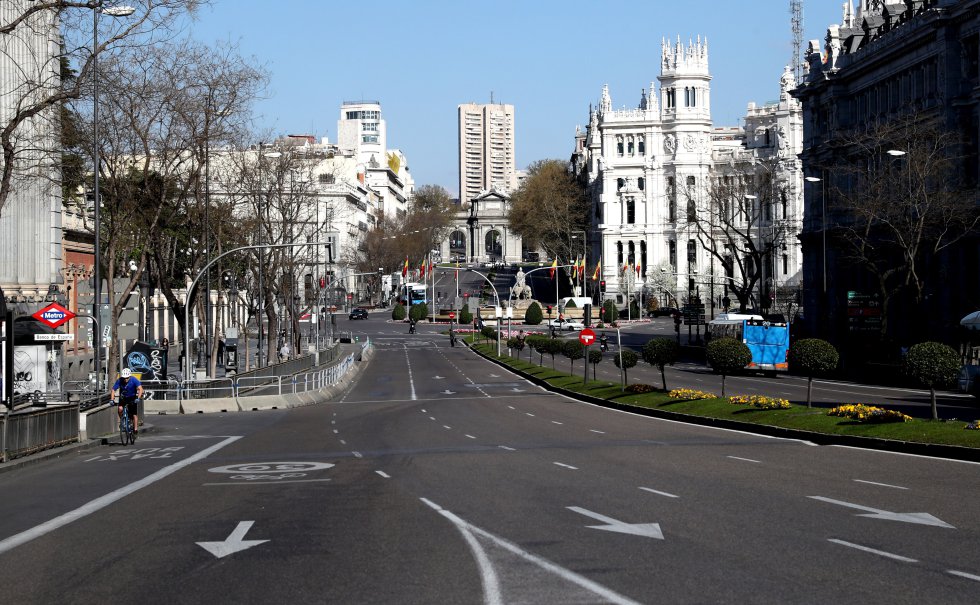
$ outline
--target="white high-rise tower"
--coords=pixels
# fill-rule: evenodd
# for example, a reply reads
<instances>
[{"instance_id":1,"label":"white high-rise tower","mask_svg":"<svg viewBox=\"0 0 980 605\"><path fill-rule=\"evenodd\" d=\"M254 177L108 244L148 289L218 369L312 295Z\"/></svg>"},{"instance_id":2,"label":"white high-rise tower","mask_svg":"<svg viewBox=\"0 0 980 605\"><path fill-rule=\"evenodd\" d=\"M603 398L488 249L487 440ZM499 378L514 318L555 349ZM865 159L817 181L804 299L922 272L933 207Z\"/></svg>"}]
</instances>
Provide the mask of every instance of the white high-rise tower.
<instances>
[{"instance_id":1,"label":"white high-rise tower","mask_svg":"<svg viewBox=\"0 0 980 605\"><path fill-rule=\"evenodd\" d=\"M459 130L459 190L460 202L464 203L478 196L481 192L493 189L509 194L517 188L514 143L514 105L492 104L461 104L458 108Z\"/></svg>"}]
</instances>

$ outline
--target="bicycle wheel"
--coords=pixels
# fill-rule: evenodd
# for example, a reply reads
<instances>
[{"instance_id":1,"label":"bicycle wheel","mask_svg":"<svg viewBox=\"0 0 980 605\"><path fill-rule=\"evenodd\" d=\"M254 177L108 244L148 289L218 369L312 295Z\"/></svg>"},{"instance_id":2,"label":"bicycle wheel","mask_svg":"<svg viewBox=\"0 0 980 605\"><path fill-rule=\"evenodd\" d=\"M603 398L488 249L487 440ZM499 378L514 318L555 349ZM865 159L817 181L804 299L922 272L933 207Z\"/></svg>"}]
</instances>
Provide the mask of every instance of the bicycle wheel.
<instances>
[{"instance_id":1,"label":"bicycle wheel","mask_svg":"<svg viewBox=\"0 0 980 605\"><path fill-rule=\"evenodd\" d=\"M128 439L128 417L124 411L123 415L120 419L119 429L120 433L120 439L121 445L126 446Z\"/></svg>"}]
</instances>

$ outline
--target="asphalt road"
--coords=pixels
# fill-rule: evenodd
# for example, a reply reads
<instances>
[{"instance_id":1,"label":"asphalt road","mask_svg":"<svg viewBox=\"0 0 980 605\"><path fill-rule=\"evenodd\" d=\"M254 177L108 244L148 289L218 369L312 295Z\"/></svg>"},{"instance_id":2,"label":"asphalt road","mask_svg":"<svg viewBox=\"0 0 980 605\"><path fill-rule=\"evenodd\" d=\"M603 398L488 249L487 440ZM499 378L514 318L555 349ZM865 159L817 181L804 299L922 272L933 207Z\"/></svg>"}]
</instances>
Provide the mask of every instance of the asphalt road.
<instances>
[{"instance_id":1,"label":"asphalt road","mask_svg":"<svg viewBox=\"0 0 980 605\"><path fill-rule=\"evenodd\" d=\"M132 447L107 446L0 474L0 590L8 603L198 603L202 602L393 603L975 603L980 581L980 505L977 500L980 477L976 464L804 443L635 416L575 402L537 388L462 347L452 348L438 327L423 325L416 336L379 314L349 327L372 338L376 356L338 402L304 408L233 414L152 417L155 428Z\"/></svg>"}]
</instances>

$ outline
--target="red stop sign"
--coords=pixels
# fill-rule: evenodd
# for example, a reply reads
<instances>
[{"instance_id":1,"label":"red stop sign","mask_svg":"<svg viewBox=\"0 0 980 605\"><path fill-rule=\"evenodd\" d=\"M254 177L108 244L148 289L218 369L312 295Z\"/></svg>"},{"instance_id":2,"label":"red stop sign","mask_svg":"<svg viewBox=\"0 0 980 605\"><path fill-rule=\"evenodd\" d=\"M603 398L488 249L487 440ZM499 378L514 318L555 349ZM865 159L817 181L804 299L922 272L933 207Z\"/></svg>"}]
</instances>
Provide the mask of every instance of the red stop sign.
<instances>
[{"instance_id":1,"label":"red stop sign","mask_svg":"<svg viewBox=\"0 0 980 605\"><path fill-rule=\"evenodd\" d=\"M595 335L594 331L588 328L584 328L579 334L579 340L583 345L588 346L592 344L595 340Z\"/></svg>"},{"instance_id":2,"label":"red stop sign","mask_svg":"<svg viewBox=\"0 0 980 605\"><path fill-rule=\"evenodd\" d=\"M449 315L450 320L455 319L456 315L454 312L450 312Z\"/></svg>"}]
</instances>

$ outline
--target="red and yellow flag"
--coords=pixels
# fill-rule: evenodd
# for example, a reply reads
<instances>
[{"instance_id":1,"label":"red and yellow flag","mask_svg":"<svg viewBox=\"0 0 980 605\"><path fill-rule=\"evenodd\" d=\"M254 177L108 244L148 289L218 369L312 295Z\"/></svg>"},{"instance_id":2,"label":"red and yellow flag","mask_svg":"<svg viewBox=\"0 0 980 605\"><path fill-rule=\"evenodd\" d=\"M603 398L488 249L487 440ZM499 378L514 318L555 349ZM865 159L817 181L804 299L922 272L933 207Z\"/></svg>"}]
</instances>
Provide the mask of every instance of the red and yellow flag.
<instances>
[{"instance_id":1,"label":"red and yellow flag","mask_svg":"<svg viewBox=\"0 0 980 605\"><path fill-rule=\"evenodd\" d=\"M555 276L557 267L557 259L556 257L553 261L551 266L549 270L550 279L554 280Z\"/></svg>"},{"instance_id":2,"label":"red and yellow flag","mask_svg":"<svg viewBox=\"0 0 980 605\"><path fill-rule=\"evenodd\" d=\"M409 260L407 256L406 257L402 271L402 276L403 278L407 277L408 272L409 268Z\"/></svg>"},{"instance_id":3,"label":"red and yellow flag","mask_svg":"<svg viewBox=\"0 0 980 605\"><path fill-rule=\"evenodd\" d=\"M423 260L420 267L420 279L424 281L426 270L426 262Z\"/></svg>"},{"instance_id":4,"label":"red and yellow flag","mask_svg":"<svg viewBox=\"0 0 980 605\"><path fill-rule=\"evenodd\" d=\"M601 262L601 256L600 258L597 262L594 272L592 276L592 280L594 281L598 280L600 272Z\"/></svg>"},{"instance_id":5,"label":"red and yellow flag","mask_svg":"<svg viewBox=\"0 0 980 605\"><path fill-rule=\"evenodd\" d=\"M580 277L584 277L584 273L586 266L586 262L584 257L582 257L578 264L578 273Z\"/></svg>"},{"instance_id":6,"label":"red and yellow flag","mask_svg":"<svg viewBox=\"0 0 980 605\"><path fill-rule=\"evenodd\" d=\"M637 264L635 268L637 276L637 277L641 277L642 272L641 269L641 265L639 264Z\"/></svg>"}]
</instances>

